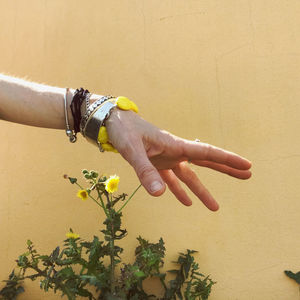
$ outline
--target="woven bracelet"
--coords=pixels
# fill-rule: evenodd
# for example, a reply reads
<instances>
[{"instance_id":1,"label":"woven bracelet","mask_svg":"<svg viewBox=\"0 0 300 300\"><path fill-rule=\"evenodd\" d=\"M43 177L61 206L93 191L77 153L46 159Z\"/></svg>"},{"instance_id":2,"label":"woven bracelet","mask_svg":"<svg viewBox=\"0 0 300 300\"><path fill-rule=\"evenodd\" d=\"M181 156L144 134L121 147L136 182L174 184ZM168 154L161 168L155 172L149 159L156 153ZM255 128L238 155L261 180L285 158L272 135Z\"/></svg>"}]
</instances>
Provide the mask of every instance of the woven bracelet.
<instances>
[{"instance_id":1,"label":"woven bracelet","mask_svg":"<svg viewBox=\"0 0 300 300\"><path fill-rule=\"evenodd\" d=\"M91 95L88 90L84 90L83 88L79 88L81 89L76 89L70 106L74 122L74 134L76 138L77 133L80 132L80 125L82 117L82 107L83 109L89 106L89 99ZM86 104L83 108L82 106L83 102L87 103Z\"/></svg>"}]
</instances>

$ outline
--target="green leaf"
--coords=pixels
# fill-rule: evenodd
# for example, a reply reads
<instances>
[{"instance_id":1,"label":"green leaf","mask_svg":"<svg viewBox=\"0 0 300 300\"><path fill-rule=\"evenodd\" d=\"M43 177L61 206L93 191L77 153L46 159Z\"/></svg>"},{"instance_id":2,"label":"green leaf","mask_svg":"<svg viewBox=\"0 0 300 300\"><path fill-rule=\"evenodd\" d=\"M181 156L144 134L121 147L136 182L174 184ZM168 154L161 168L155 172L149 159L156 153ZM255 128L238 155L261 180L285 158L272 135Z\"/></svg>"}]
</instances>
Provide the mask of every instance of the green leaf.
<instances>
[{"instance_id":1,"label":"green leaf","mask_svg":"<svg viewBox=\"0 0 300 300\"><path fill-rule=\"evenodd\" d=\"M77 294L84 297L92 297L92 295L87 289L79 288L77 293L79 293ZM93 298L89 298L91 299Z\"/></svg>"},{"instance_id":2,"label":"green leaf","mask_svg":"<svg viewBox=\"0 0 300 300\"><path fill-rule=\"evenodd\" d=\"M55 248L55 250L53 250L52 254L50 256L54 261L58 258L60 249L59 245L58 247Z\"/></svg>"},{"instance_id":3,"label":"green leaf","mask_svg":"<svg viewBox=\"0 0 300 300\"><path fill-rule=\"evenodd\" d=\"M77 178L68 177L68 178L71 183L71 184L75 184L77 182Z\"/></svg>"},{"instance_id":4,"label":"green leaf","mask_svg":"<svg viewBox=\"0 0 300 300\"><path fill-rule=\"evenodd\" d=\"M37 257L38 259L45 260L49 259L49 256L45 255L41 255Z\"/></svg>"},{"instance_id":5,"label":"green leaf","mask_svg":"<svg viewBox=\"0 0 300 300\"><path fill-rule=\"evenodd\" d=\"M98 281L97 277L93 275L81 275L80 278L85 281L87 281L92 285L96 285Z\"/></svg>"},{"instance_id":6,"label":"green leaf","mask_svg":"<svg viewBox=\"0 0 300 300\"><path fill-rule=\"evenodd\" d=\"M73 267L67 267L62 269L57 273L58 278L59 277L68 277L66 278L74 276L75 274L72 268Z\"/></svg>"},{"instance_id":7,"label":"green leaf","mask_svg":"<svg viewBox=\"0 0 300 300\"><path fill-rule=\"evenodd\" d=\"M287 270L283 272L290 278L294 280L299 284L300 284L300 272L294 273L290 271L287 271Z\"/></svg>"},{"instance_id":8,"label":"green leaf","mask_svg":"<svg viewBox=\"0 0 300 300\"><path fill-rule=\"evenodd\" d=\"M99 258L104 256L104 255L102 246L103 242L98 240L100 239L96 236L95 235L92 243L91 243L89 251L90 252L89 257L90 262L93 264L95 264L99 259Z\"/></svg>"},{"instance_id":9,"label":"green leaf","mask_svg":"<svg viewBox=\"0 0 300 300\"><path fill-rule=\"evenodd\" d=\"M27 267L28 262L28 258L25 256L21 256L23 255L19 256L18 260L17 261L19 267Z\"/></svg>"},{"instance_id":10,"label":"green leaf","mask_svg":"<svg viewBox=\"0 0 300 300\"><path fill-rule=\"evenodd\" d=\"M139 278L146 277L146 275L143 271L139 270L139 271L134 272L134 275Z\"/></svg>"}]
</instances>

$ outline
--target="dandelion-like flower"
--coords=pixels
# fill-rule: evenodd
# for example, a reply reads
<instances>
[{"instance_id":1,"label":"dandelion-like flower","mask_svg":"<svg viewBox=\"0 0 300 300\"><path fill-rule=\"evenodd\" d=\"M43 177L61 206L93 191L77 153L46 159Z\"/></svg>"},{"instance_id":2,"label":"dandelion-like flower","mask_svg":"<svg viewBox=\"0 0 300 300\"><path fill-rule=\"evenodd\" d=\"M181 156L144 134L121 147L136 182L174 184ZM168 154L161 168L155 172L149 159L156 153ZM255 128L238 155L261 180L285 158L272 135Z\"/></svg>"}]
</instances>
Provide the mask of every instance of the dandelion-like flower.
<instances>
[{"instance_id":1,"label":"dandelion-like flower","mask_svg":"<svg viewBox=\"0 0 300 300\"><path fill-rule=\"evenodd\" d=\"M116 190L117 192L118 186L120 179L117 175L112 175L114 176L110 176L105 182L105 190L109 193L114 193Z\"/></svg>"},{"instance_id":2,"label":"dandelion-like flower","mask_svg":"<svg viewBox=\"0 0 300 300\"><path fill-rule=\"evenodd\" d=\"M77 193L77 197L81 198L83 201L87 200L88 196L88 194L87 190L79 190Z\"/></svg>"},{"instance_id":3,"label":"dandelion-like flower","mask_svg":"<svg viewBox=\"0 0 300 300\"><path fill-rule=\"evenodd\" d=\"M75 239L80 237L79 234L74 233L72 232L68 232L67 234L66 232L66 237L70 239Z\"/></svg>"}]
</instances>

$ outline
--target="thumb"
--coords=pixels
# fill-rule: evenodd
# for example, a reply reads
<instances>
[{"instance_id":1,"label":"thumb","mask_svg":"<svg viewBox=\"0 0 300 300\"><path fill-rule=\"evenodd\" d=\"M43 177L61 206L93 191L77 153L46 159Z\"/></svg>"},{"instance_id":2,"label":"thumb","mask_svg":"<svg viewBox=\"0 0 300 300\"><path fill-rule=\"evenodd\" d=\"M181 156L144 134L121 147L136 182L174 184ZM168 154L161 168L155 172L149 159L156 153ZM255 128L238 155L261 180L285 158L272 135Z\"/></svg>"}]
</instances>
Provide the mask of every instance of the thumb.
<instances>
[{"instance_id":1,"label":"thumb","mask_svg":"<svg viewBox=\"0 0 300 300\"><path fill-rule=\"evenodd\" d=\"M159 196L163 194L166 188L165 184L158 171L152 164L148 158L146 153L144 147L140 146L131 147L129 146L125 151L120 152L125 159L129 162L134 169L141 183L147 191L147 192L153 196Z\"/></svg>"}]
</instances>

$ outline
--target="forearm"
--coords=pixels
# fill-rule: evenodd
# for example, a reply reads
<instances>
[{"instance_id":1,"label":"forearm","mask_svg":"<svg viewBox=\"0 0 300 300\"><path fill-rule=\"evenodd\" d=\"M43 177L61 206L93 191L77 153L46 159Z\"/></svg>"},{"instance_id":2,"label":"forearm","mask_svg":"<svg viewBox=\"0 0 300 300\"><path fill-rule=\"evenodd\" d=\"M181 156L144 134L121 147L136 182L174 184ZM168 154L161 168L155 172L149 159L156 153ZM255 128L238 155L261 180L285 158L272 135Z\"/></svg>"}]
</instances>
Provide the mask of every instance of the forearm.
<instances>
[{"instance_id":1,"label":"forearm","mask_svg":"<svg viewBox=\"0 0 300 300\"><path fill-rule=\"evenodd\" d=\"M16 78L0 74L0 119L23 124L41 127L59 129L65 129L64 97L66 89L54 87L42 84L39 84ZM70 109L70 104L75 90L70 89L67 98L67 107L68 117L71 128L73 128L73 120ZM91 101L92 103L98 96L93 94Z\"/></svg>"}]
</instances>

